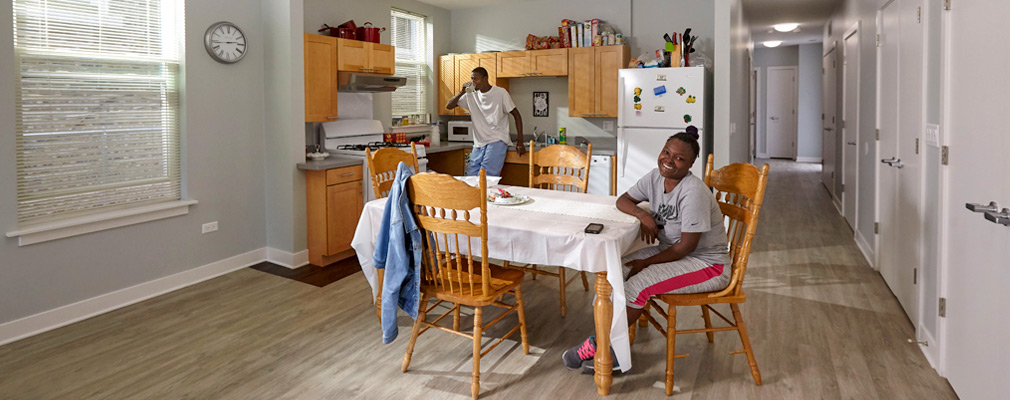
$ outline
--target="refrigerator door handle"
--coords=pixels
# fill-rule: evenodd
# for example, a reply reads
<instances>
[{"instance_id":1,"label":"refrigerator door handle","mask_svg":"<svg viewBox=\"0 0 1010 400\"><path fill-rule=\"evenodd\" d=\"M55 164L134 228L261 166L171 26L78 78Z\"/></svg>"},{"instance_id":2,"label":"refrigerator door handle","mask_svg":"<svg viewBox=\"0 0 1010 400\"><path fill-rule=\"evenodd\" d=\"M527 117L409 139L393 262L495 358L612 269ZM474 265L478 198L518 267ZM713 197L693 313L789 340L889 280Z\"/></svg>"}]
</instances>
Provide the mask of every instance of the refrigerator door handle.
<instances>
[{"instance_id":1,"label":"refrigerator door handle","mask_svg":"<svg viewBox=\"0 0 1010 400\"><path fill-rule=\"evenodd\" d=\"M619 76L618 89L618 122L618 127L622 127L626 125L624 125L624 118L623 113L625 100L624 89L625 78Z\"/></svg>"},{"instance_id":2,"label":"refrigerator door handle","mask_svg":"<svg viewBox=\"0 0 1010 400\"><path fill-rule=\"evenodd\" d=\"M629 147L627 143L623 128L619 128L618 131L618 177L622 179L625 175L626 166L628 158L627 155Z\"/></svg>"}]
</instances>

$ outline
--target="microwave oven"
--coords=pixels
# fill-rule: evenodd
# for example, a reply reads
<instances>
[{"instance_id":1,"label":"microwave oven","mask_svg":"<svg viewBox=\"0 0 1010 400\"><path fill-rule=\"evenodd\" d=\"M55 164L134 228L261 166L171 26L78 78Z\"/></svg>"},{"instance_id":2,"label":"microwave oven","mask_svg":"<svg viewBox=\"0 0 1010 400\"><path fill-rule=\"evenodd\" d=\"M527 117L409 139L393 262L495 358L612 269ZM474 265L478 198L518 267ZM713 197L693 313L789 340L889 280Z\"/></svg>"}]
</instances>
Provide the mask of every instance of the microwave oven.
<instances>
[{"instance_id":1,"label":"microwave oven","mask_svg":"<svg viewBox=\"0 0 1010 400\"><path fill-rule=\"evenodd\" d=\"M449 121L447 131L448 135L447 140L451 141L473 142L474 125L472 121Z\"/></svg>"}]
</instances>

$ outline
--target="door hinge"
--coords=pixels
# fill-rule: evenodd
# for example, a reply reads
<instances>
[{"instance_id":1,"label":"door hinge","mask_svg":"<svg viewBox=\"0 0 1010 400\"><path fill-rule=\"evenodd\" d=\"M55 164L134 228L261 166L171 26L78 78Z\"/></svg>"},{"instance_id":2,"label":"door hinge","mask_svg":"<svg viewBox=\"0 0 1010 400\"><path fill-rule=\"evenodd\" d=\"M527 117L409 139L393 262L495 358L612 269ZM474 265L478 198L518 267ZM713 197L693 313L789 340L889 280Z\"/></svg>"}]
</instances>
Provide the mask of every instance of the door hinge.
<instances>
[{"instance_id":1,"label":"door hinge","mask_svg":"<svg viewBox=\"0 0 1010 400\"><path fill-rule=\"evenodd\" d=\"M946 315L946 299L941 297L940 299L939 297L939 303L938 308L939 312L938 312L940 317L945 317Z\"/></svg>"},{"instance_id":2,"label":"door hinge","mask_svg":"<svg viewBox=\"0 0 1010 400\"><path fill-rule=\"evenodd\" d=\"M879 222L875 222L874 225L874 234L879 234Z\"/></svg>"},{"instance_id":3,"label":"door hinge","mask_svg":"<svg viewBox=\"0 0 1010 400\"><path fill-rule=\"evenodd\" d=\"M949 147L945 145L946 146L942 146L941 153L941 164L944 165L949 165Z\"/></svg>"},{"instance_id":4,"label":"door hinge","mask_svg":"<svg viewBox=\"0 0 1010 400\"><path fill-rule=\"evenodd\" d=\"M880 139L880 133L879 129L875 129L876 140L879 141Z\"/></svg>"},{"instance_id":5,"label":"door hinge","mask_svg":"<svg viewBox=\"0 0 1010 400\"><path fill-rule=\"evenodd\" d=\"M944 0L944 10L948 10L947 11L951 10L951 0Z\"/></svg>"},{"instance_id":6,"label":"door hinge","mask_svg":"<svg viewBox=\"0 0 1010 400\"><path fill-rule=\"evenodd\" d=\"M821 116L822 122L825 118L825 114L823 113L822 112Z\"/></svg>"},{"instance_id":7,"label":"door hinge","mask_svg":"<svg viewBox=\"0 0 1010 400\"><path fill-rule=\"evenodd\" d=\"M843 192L844 194L845 190L845 184L842 184L841 187L841 192Z\"/></svg>"},{"instance_id":8,"label":"door hinge","mask_svg":"<svg viewBox=\"0 0 1010 400\"><path fill-rule=\"evenodd\" d=\"M914 268L913 271L913 285L916 285L917 283L917 268Z\"/></svg>"},{"instance_id":9,"label":"door hinge","mask_svg":"<svg viewBox=\"0 0 1010 400\"><path fill-rule=\"evenodd\" d=\"M916 138L915 141L915 154L919 154L919 138Z\"/></svg>"},{"instance_id":10,"label":"door hinge","mask_svg":"<svg viewBox=\"0 0 1010 400\"><path fill-rule=\"evenodd\" d=\"M881 47L881 42L882 42L880 34L876 34L875 37L875 46L877 47Z\"/></svg>"},{"instance_id":11,"label":"door hinge","mask_svg":"<svg viewBox=\"0 0 1010 400\"><path fill-rule=\"evenodd\" d=\"M920 6L918 7L917 8L917 23L921 23L922 21L922 7Z\"/></svg>"},{"instance_id":12,"label":"door hinge","mask_svg":"<svg viewBox=\"0 0 1010 400\"><path fill-rule=\"evenodd\" d=\"M842 120L841 123L841 129L845 129L845 120Z\"/></svg>"}]
</instances>

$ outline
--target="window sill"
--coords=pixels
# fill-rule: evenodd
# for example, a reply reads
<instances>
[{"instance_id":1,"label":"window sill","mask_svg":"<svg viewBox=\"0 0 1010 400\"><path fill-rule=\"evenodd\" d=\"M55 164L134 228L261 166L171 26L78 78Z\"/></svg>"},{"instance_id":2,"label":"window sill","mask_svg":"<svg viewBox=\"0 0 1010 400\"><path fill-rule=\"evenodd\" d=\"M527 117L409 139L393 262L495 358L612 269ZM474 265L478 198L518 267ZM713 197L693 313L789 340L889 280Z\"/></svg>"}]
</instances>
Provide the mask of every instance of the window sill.
<instances>
[{"instance_id":1,"label":"window sill","mask_svg":"<svg viewBox=\"0 0 1010 400\"><path fill-rule=\"evenodd\" d=\"M107 212L59 221L27 226L17 230L5 233L8 238L18 237L20 246L44 242L99 231L135 224L187 214L191 205L197 204L197 200L179 200Z\"/></svg>"}]
</instances>

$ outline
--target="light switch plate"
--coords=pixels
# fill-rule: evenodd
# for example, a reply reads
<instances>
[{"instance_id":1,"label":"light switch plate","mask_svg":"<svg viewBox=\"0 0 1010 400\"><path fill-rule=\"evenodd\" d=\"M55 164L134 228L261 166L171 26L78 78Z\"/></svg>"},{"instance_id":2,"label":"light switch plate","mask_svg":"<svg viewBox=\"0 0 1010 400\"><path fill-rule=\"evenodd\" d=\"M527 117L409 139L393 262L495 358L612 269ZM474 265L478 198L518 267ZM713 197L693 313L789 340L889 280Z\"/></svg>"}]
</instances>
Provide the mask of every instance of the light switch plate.
<instances>
[{"instance_id":1,"label":"light switch plate","mask_svg":"<svg viewBox=\"0 0 1010 400\"><path fill-rule=\"evenodd\" d=\"M613 132L614 128L614 122L612 121L604 121L603 124L603 130L609 132Z\"/></svg>"},{"instance_id":2,"label":"light switch plate","mask_svg":"<svg viewBox=\"0 0 1010 400\"><path fill-rule=\"evenodd\" d=\"M734 122L730 122L729 126L729 130L730 134L735 134L736 132L736 123Z\"/></svg>"}]
</instances>

